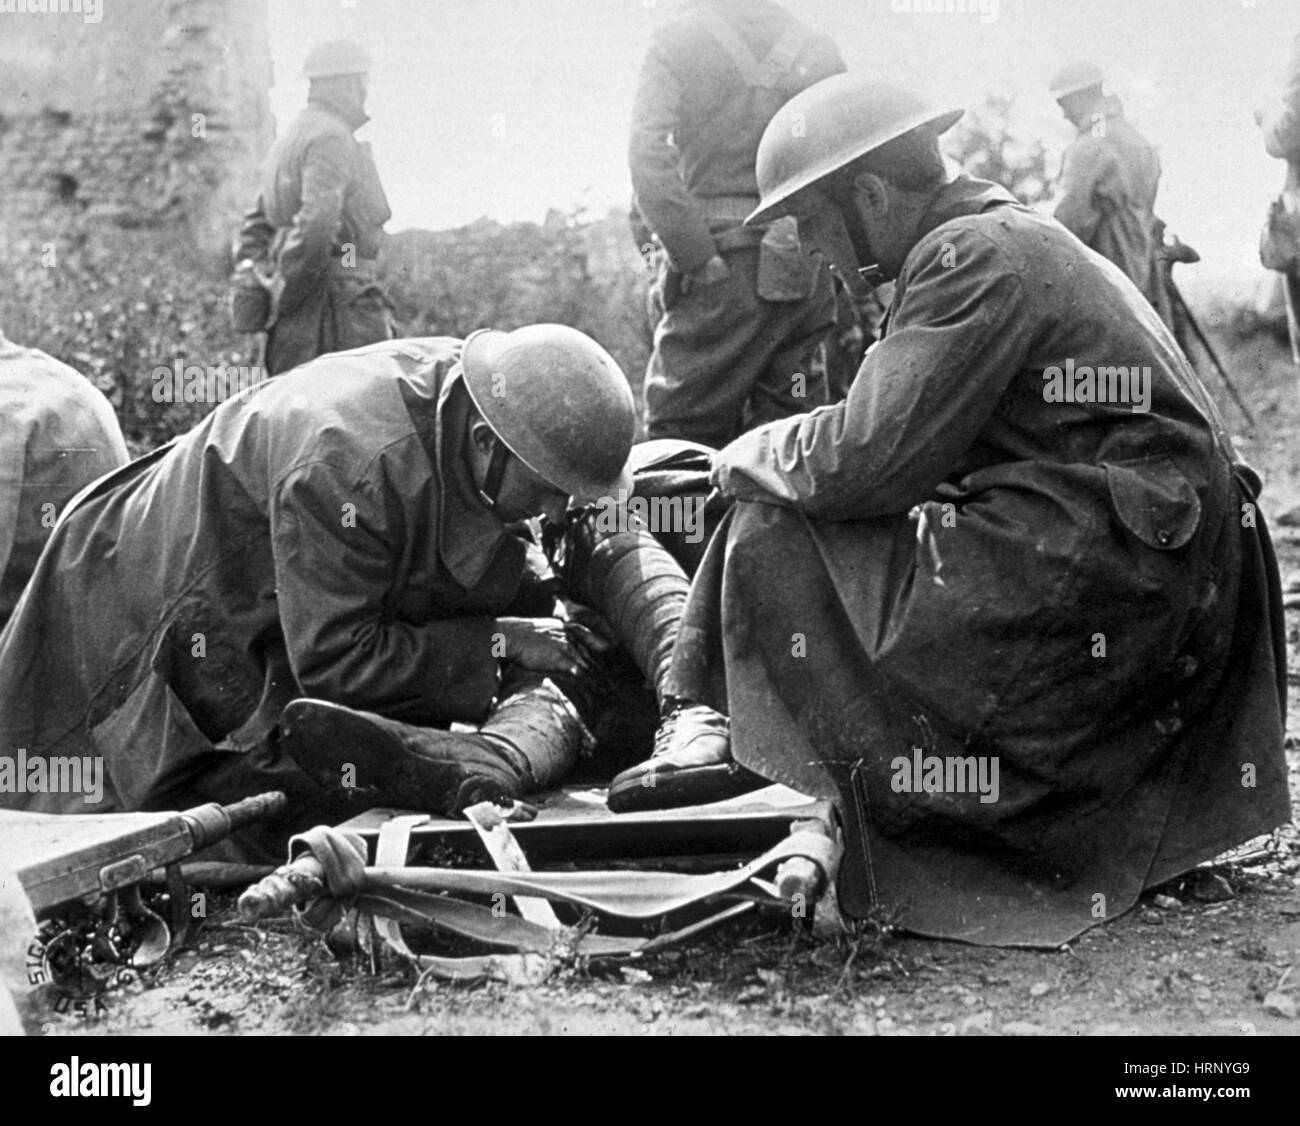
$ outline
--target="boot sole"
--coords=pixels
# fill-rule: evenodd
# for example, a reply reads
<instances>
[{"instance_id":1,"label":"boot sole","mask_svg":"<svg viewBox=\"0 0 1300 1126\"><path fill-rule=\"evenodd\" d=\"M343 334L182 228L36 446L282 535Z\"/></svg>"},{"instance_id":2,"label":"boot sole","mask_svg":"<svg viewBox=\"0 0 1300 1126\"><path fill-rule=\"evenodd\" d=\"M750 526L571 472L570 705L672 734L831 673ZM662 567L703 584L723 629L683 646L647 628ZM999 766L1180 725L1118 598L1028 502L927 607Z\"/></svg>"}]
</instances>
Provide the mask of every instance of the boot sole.
<instances>
[{"instance_id":1,"label":"boot sole","mask_svg":"<svg viewBox=\"0 0 1300 1126\"><path fill-rule=\"evenodd\" d=\"M717 764L671 770L652 771L638 768L629 777L621 776L611 783L607 796L607 808L616 813L651 811L707 804L742 795L769 785L767 780L736 764ZM653 785L645 781L652 777Z\"/></svg>"},{"instance_id":2,"label":"boot sole","mask_svg":"<svg viewBox=\"0 0 1300 1126\"><path fill-rule=\"evenodd\" d=\"M345 707L321 701L298 700L288 704L281 718L282 746L294 761L327 791L342 798L355 813L380 806L410 809L456 817L466 808L481 801L507 801L518 796L517 787L453 762L440 763L422 758L410 751L397 736L376 726L368 717ZM347 776L356 784L344 784Z\"/></svg>"}]
</instances>

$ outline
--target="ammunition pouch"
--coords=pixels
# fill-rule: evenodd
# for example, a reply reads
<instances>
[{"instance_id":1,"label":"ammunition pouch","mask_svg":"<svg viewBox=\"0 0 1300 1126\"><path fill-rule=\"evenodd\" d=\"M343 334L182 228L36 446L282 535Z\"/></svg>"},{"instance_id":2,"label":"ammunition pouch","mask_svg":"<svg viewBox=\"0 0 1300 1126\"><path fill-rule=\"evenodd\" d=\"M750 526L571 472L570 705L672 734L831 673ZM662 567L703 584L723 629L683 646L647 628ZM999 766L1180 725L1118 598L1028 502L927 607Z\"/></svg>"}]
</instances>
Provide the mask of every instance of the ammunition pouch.
<instances>
[{"instance_id":1,"label":"ammunition pouch","mask_svg":"<svg viewBox=\"0 0 1300 1126\"><path fill-rule=\"evenodd\" d=\"M229 294L229 306L232 328L235 332L251 334L263 332L267 329L272 317L273 301L271 291L255 276L257 275L239 275L232 281Z\"/></svg>"},{"instance_id":2,"label":"ammunition pouch","mask_svg":"<svg viewBox=\"0 0 1300 1126\"><path fill-rule=\"evenodd\" d=\"M818 263L805 252L799 237L797 220L789 215L759 227L731 225L712 231L715 250L721 255L757 248L759 252L756 292L762 300L774 302L795 302L808 300L816 289ZM657 286L660 300L665 311L671 309L686 290L683 284L685 275L673 268L664 254L660 260Z\"/></svg>"},{"instance_id":3,"label":"ammunition pouch","mask_svg":"<svg viewBox=\"0 0 1300 1126\"><path fill-rule=\"evenodd\" d=\"M800 240L796 217L786 216L758 227L733 226L713 233L715 246L720 254L757 247L759 252L756 292L761 299L774 302L806 301L813 293L817 278L817 263L805 252Z\"/></svg>"},{"instance_id":4,"label":"ammunition pouch","mask_svg":"<svg viewBox=\"0 0 1300 1126\"><path fill-rule=\"evenodd\" d=\"M769 224L761 239L757 285L758 296L766 301L781 302L805 301L811 296L816 286L818 265L803 249L798 232L797 219L792 216L785 216Z\"/></svg>"}]
</instances>

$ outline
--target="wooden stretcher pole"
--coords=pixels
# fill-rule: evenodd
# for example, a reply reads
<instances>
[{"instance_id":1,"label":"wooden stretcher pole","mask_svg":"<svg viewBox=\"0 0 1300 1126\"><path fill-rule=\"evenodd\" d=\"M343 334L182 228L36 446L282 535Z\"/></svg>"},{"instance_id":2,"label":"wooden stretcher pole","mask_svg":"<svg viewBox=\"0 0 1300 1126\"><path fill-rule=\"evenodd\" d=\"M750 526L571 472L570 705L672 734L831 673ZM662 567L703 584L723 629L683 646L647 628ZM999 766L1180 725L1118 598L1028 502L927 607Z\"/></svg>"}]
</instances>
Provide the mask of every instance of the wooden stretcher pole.
<instances>
[{"instance_id":1,"label":"wooden stretcher pole","mask_svg":"<svg viewBox=\"0 0 1300 1126\"><path fill-rule=\"evenodd\" d=\"M326 889L326 876L322 864L313 855L305 854L282 866L243 893L238 900L238 909L244 921L253 922L272 917L290 908L307 902L323 894Z\"/></svg>"},{"instance_id":2,"label":"wooden stretcher pole","mask_svg":"<svg viewBox=\"0 0 1300 1126\"><path fill-rule=\"evenodd\" d=\"M830 877L830 873L823 871L820 865L808 858L797 856L783 861L777 868L775 880L780 899L791 902L792 906L805 907L817 901ZM834 841L834 830L821 818L794 822L791 826L791 835L806 831L821 833Z\"/></svg>"}]
</instances>

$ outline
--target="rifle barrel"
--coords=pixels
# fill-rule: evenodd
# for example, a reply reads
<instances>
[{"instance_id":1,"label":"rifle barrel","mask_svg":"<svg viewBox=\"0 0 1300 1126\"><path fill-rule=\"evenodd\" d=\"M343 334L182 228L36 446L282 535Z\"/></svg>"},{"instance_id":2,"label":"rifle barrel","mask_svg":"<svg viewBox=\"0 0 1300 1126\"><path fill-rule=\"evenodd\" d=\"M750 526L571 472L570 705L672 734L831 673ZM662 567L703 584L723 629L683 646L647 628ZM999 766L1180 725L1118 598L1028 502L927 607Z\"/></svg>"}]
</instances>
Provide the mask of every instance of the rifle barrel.
<instances>
[{"instance_id":1,"label":"rifle barrel","mask_svg":"<svg viewBox=\"0 0 1300 1126\"><path fill-rule=\"evenodd\" d=\"M210 803L184 811L180 815L189 830L194 851L200 850L225 838L233 832L256 822L282 813L287 805L287 796L281 791L270 791L241 800L229 806Z\"/></svg>"},{"instance_id":2,"label":"rifle barrel","mask_svg":"<svg viewBox=\"0 0 1300 1126\"><path fill-rule=\"evenodd\" d=\"M1227 372L1219 357L1179 289L1170 278L1168 288L1172 298L1176 300L1199 343L1204 349L1235 404L1252 429L1257 425L1254 416L1242 399L1233 381Z\"/></svg>"}]
</instances>

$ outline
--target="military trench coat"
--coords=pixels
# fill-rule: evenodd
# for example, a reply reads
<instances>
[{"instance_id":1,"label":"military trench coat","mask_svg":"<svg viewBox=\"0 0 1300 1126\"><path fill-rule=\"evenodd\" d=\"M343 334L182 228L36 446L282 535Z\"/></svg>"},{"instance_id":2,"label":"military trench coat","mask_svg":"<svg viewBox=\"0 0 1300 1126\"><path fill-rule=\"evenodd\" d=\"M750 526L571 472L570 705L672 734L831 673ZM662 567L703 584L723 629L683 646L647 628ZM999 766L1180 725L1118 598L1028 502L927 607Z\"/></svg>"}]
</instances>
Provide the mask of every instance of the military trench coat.
<instances>
[{"instance_id":1,"label":"military trench coat","mask_svg":"<svg viewBox=\"0 0 1300 1126\"><path fill-rule=\"evenodd\" d=\"M269 739L285 703L306 694L416 723L481 722L498 691L501 665L492 650L493 618L505 612L549 613L551 607L522 609L539 569L521 526L504 525L477 500L461 452L468 398L460 376L458 340L428 337L387 342L326 357L226 400L190 433L101 479L65 512L0 642L0 755L103 757L107 775L102 804L89 811L78 794L0 793L0 807L76 813L171 808L277 788L306 796L312 787Z\"/></svg>"},{"instance_id":2,"label":"military trench coat","mask_svg":"<svg viewBox=\"0 0 1300 1126\"><path fill-rule=\"evenodd\" d=\"M235 248L236 260L250 259L282 283L274 320L266 336L265 363L269 374L278 374L326 352L346 350L395 336L389 305L377 278L377 258L391 211L368 145L357 141L352 134L365 120L317 96L291 124L269 153L255 206L244 216Z\"/></svg>"},{"instance_id":3,"label":"military trench coat","mask_svg":"<svg viewBox=\"0 0 1300 1126\"><path fill-rule=\"evenodd\" d=\"M988 943L1057 944L1133 905L1140 891L1289 818L1283 739L1285 666L1277 568L1256 499L1260 482L1237 458L1212 403L1154 311L1116 267L994 185L962 177L937 194L899 277L883 340L870 350L845 402L757 429L719 452L712 479L736 503L706 552L688 600L669 690L730 712L735 758L771 778L838 801L851 831L840 897L857 915L876 907L918 933ZM998 765L997 793L932 786L910 767L928 757ZM1094 402L1079 367L1135 367L1141 377L1132 401ZM1052 368L1072 371L1068 402Z\"/></svg>"}]
</instances>

